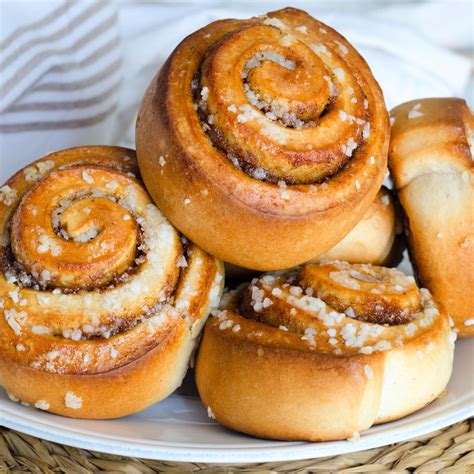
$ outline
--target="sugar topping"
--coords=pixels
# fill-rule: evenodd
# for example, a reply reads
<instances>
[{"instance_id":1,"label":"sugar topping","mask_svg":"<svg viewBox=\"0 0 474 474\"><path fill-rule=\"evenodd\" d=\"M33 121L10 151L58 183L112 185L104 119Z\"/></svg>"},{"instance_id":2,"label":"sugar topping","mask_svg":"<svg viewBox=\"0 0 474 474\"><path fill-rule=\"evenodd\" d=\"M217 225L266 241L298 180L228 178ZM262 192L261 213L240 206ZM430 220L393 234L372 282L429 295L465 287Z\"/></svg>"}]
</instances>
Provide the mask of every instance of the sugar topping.
<instances>
[{"instance_id":1,"label":"sugar topping","mask_svg":"<svg viewBox=\"0 0 474 474\"><path fill-rule=\"evenodd\" d=\"M4 202L3 203L8 206L12 205L15 199L17 194L16 190L8 185L5 185L0 188L0 203Z\"/></svg>"},{"instance_id":2,"label":"sugar topping","mask_svg":"<svg viewBox=\"0 0 474 474\"><path fill-rule=\"evenodd\" d=\"M224 330L232 327L234 323L233 320L229 319L226 319L219 324L219 328L220 330Z\"/></svg>"},{"instance_id":3,"label":"sugar topping","mask_svg":"<svg viewBox=\"0 0 474 474\"><path fill-rule=\"evenodd\" d=\"M285 34L280 40L280 44L283 46L287 47L292 45L296 40L296 39L293 35L289 34Z\"/></svg>"},{"instance_id":4,"label":"sugar topping","mask_svg":"<svg viewBox=\"0 0 474 474\"><path fill-rule=\"evenodd\" d=\"M340 51L343 55L346 55L348 52L348 48L341 42L337 40L334 40L334 42L338 47Z\"/></svg>"},{"instance_id":5,"label":"sugar topping","mask_svg":"<svg viewBox=\"0 0 474 474\"><path fill-rule=\"evenodd\" d=\"M307 27L303 25L300 26L296 27L295 26L295 30L303 34L307 34Z\"/></svg>"},{"instance_id":6,"label":"sugar topping","mask_svg":"<svg viewBox=\"0 0 474 474\"><path fill-rule=\"evenodd\" d=\"M319 55L319 54L323 54L329 57L333 56L332 55L331 53L323 43L312 43L314 44L310 44L309 46L313 51Z\"/></svg>"},{"instance_id":7,"label":"sugar topping","mask_svg":"<svg viewBox=\"0 0 474 474\"><path fill-rule=\"evenodd\" d=\"M64 401L66 407L73 409L78 409L82 408L83 403L82 398L74 394L73 392L69 391L66 395Z\"/></svg>"},{"instance_id":8,"label":"sugar topping","mask_svg":"<svg viewBox=\"0 0 474 474\"><path fill-rule=\"evenodd\" d=\"M325 75L324 74L323 79L327 82L329 89L329 93L330 97L333 97L337 95L338 93L338 89L329 76Z\"/></svg>"},{"instance_id":9,"label":"sugar topping","mask_svg":"<svg viewBox=\"0 0 474 474\"><path fill-rule=\"evenodd\" d=\"M265 50L258 52L248 60L242 72L242 78L246 79L248 74L250 70L261 66L263 61L270 61L280 65L286 69L290 70L294 70L296 66L295 62L286 58L278 52L271 50Z\"/></svg>"},{"instance_id":10,"label":"sugar topping","mask_svg":"<svg viewBox=\"0 0 474 474\"><path fill-rule=\"evenodd\" d=\"M183 254L178 260L177 265L178 267L183 268L187 267L188 265L188 263L185 256Z\"/></svg>"},{"instance_id":11,"label":"sugar topping","mask_svg":"<svg viewBox=\"0 0 474 474\"><path fill-rule=\"evenodd\" d=\"M271 318L268 323L280 331L292 334L305 342L310 350L320 347L321 351L336 355L349 354L359 354L368 355L403 347L406 340L414 337L425 328L430 327L440 313L427 290L422 290L421 307L411 314L409 322L397 324L393 327L386 324L361 320L358 313L350 306L339 312L335 310L321 298L325 298L322 287L305 287L304 280L300 281L300 270L296 269L290 272L272 272L253 279L247 290L250 297L250 305L259 316L256 320L262 325L267 317ZM337 269L329 273L329 277L350 288L360 289L362 283L374 284L384 292L402 293L414 283L413 277L408 277L395 269L385 269L381 275L379 269L370 265L352 265L345 262L330 261ZM374 368L367 363L363 368L367 380L374 378ZM238 299L234 297L224 305L233 311L238 311ZM228 316L223 316L218 324L225 328L232 327ZM275 304L277 298L279 302L277 311L266 310ZM257 336L261 331L252 330L246 335ZM377 303L374 311L384 311L384 307ZM453 343L457 334L453 331L450 339ZM420 359L425 356L425 352L417 354ZM433 343L426 351L435 349ZM411 309L407 308L403 309L404 314ZM241 311L248 307L247 302ZM369 291L365 285L363 291ZM289 325L286 318L291 318Z\"/></svg>"},{"instance_id":12,"label":"sugar topping","mask_svg":"<svg viewBox=\"0 0 474 474\"><path fill-rule=\"evenodd\" d=\"M19 291L17 290L12 290L14 291L9 291L8 294L14 303L18 303L19 301Z\"/></svg>"},{"instance_id":13,"label":"sugar topping","mask_svg":"<svg viewBox=\"0 0 474 474\"><path fill-rule=\"evenodd\" d=\"M337 78L341 81L344 80L345 76L345 73L343 69L338 67L337 67L333 69L333 72Z\"/></svg>"},{"instance_id":14,"label":"sugar topping","mask_svg":"<svg viewBox=\"0 0 474 474\"><path fill-rule=\"evenodd\" d=\"M287 185L285 181L281 180L279 181L278 182L278 186L280 190L280 195L282 199L287 200L289 199L289 194L287 190Z\"/></svg>"},{"instance_id":15,"label":"sugar topping","mask_svg":"<svg viewBox=\"0 0 474 474\"><path fill-rule=\"evenodd\" d=\"M49 402L48 402L45 400L39 400L34 404L35 408L42 410L49 410L50 406Z\"/></svg>"},{"instance_id":16,"label":"sugar topping","mask_svg":"<svg viewBox=\"0 0 474 474\"><path fill-rule=\"evenodd\" d=\"M283 143L286 138L282 131L277 128L272 127L265 118L273 122L278 121L282 122L287 127L299 128L303 127L304 122L298 118L296 114L290 111L288 101L284 100L274 100L267 96L261 97L261 95L250 88L249 84L245 83L244 90L251 105L265 114L260 114L255 110L250 110L248 105L239 107L244 113L240 120L244 122L255 119L266 129L266 133L274 135L278 134L277 139ZM240 115L239 113L238 120Z\"/></svg>"},{"instance_id":17,"label":"sugar topping","mask_svg":"<svg viewBox=\"0 0 474 474\"><path fill-rule=\"evenodd\" d=\"M47 161L42 161L38 163L31 165L24 170L24 176L26 181L31 182L37 181L45 175L49 171L55 166L55 162L52 160L45 160Z\"/></svg>"},{"instance_id":18,"label":"sugar topping","mask_svg":"<svg viewBox=\"0 0 474 474\"><path fill-rule=\"evenodd\" d=\"M201 97L203 101L207 101L209 92L209 88L207 87L203 87L201 90Z\"/></svg>"},{"instance_id":19,"label":"sugar topping","mask_svg":"<svg viewBox=\"0 0 474 474\"><path fill-rule=\"evenodd\" d=\"M112 191L118 188L119 186L119 185L116 180L112 180L108 182L105 186L107 189Z\"/></svg>"},{"instance_id":20,"label":"sugar topping","mask_svg":"<svg viewBox=\"0 0 474 474\"><path fill-rule=\"evenodd\" d=\"M83 170L82 175L83 180L89 184L92 184L94 181L92 177L90 175L87 170Z\"/></svg>"},{"instance_id":21,"label":"sugar topping","mask_svg":"<svg viewBox=\"0 0 474 474\"><path fill-rule=\"evenodd\" d=\"M329 273L329 278L337 282L346 287L354 289L360 289L360 284L343 270L344 271L334 271Z\"/></svg>"},{"instance_id":22,"label":"sugar topping","mask_svg":"<svg viewBox=\"0 0 474 474\"><path fill-rule=\"evenodd\" d=\"M268 18L268 17L264 19L263 24L270 26L271 26L284 30L287 28L285 24L283 22L276 18Z\"/></svg>"},{"instance_id":23,"label":"sugar topping","mask_svg":"<svg viewBox=\"0 0 474 474\"><path fill-rule=\"evenodd\" d=\"M364 127L363 125L363 130L362 135L364 140L367 140L370 136L370 122L365 122Z\"/></svg>"},{"instance_id":24,"label":"sugar topping","mask_svg":"<svg viewBox=\"0 0 474 474\"><path fill-rule=\"evenodd\" d=\"M207 413L209 418L211 419L215 419L215 416L210 406L208 406L207 409Z\"/></svg>"},{"instance_id":25,"label":"sugar topping","mask_svg":"<svg viewBox=\"0 0 474 474\"><path fill-rule=\"evenodd\" d=\"M305 329L304 334L301 338L302 340L307 341L310 347L315 348L316 346L316 342L315 337L317 333L316 329L312 327L309 327Z\"/></svg>"},{"instance_id":26,"label":"sugar topping","mask_svg":"<svg viewBox=\"0 0 474 474\"><path fill-rule=\"evenodd\" d=\"M252 107L252 106L248 104L243 105L239 107L240 112L237 117L237 121L240 123L244 123L249 121L250 120L254 119L258 119L260 116L259 112Z\"/></svg>"},{"instance_id":27,"label":"sugar topping","mask_svg":"<svg viewBox=\"0 0 474 474\"><path fill-rule=\"evenodd\" d=\"M37 247L37 252L41 254L45 253L50 252L52 256L56 256L60 255L61 251L61 247L56 241L56 240L50 237L45 234L39 235L39 244Z\"/></svg>"},{"instance_id":28,"label":"sugar topping","mask_svg":"<svg viewBox=\"0 0 474 474\"><path fill-rule=\"evenodd\" d=\"M421 104L419 103L418 103L412 107L412 108L408 113L408 119L412 119L420 117L424 115L423 113L418 110L421 108Z\"/></svg>"},{"instance_id":29,"label":"sugar topping","mask_svg":"<svg viewBox=\"0 0 474 474\"><path fill-rule=\"evenodd\" d=\"M28 315L25 311L18 311L14 308L10 309L4 309L4 316L6 321L11 328L15 334L17 336L21 335L22 331L22 327L27 319Z\"/></svg>"},{"instance_id":30,"label":"sugar topping","mask_svg":"<svg viewBox=\"0 0 474 474\"><path fill-rule=\"evenodd\" d=\"M353 153L353 152L357 147L357 142L351 137L346 143L346 144L342 146L342 150L345 155L349 157L351 157Z\"/></svg>"}]
</instances>

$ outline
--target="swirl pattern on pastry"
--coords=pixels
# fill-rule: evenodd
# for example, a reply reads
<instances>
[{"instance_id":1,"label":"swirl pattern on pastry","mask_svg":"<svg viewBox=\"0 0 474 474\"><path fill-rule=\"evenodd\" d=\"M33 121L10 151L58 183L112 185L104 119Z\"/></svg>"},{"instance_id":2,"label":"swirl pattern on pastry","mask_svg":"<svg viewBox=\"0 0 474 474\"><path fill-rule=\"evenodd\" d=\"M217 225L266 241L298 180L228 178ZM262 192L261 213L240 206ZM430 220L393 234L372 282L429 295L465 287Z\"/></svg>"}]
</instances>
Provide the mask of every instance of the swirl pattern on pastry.
<instances>
[{"instance_id":1,"label":"swirl pattern on pastry","mask_svg":"<svg viewBox=\"0 0 474 474\"><path fill-rule=\"evenodd\" d=\"M303 253L315 256L330 248L360 219L379 188L385 171L388 133L388 117L381 92L366 63L343 36L301 11L290 8L247 20L223 20L211 24L185 39L175 50L151 84L144 98L137 122L137 147L139 162L147 187L170 220L204 248L227 261L251 268L268 269L287 267L304 261ZM233 237L225 246L207 237L198 222L209 222L219 227L220 232ZM258 238L269 224L283 235L278 244L264 245L269 239ZM289 253L287 246L288 221L293 221L293 237L301 243ZM331 226L328 237L314 238L315 230ZM222 224L222 212L233 214L233 223ZM179 186L171 190L171 180L179 179ZM306 240L312 232L312 243Z\"/></svg>"},{"instance_id":2,"label":"swirl pattern on pastry","mask_svg":"<svg viewBox=\"0 0 474 474\"><path fill-rule=\"evenodd\" d=\"M220 263L193 244L183 240L157 209L138 178L134 151L112 147L83 147L53 153L17 173L5 186L11 199L0 204L2 244L0 248L0 299L2 316L0 320L0 384L16 397L28 403L46 402L41 405L54 413L87 418L111 418L134 412L168 395L182 380L197 336L211 308L217 305L222 284L222 271ZM72 392L77 402L72 408L65 397ZM113 401L104 395L111 390L115 391Z\"/></svg>"},{"instance_id":3,"label":"swirl pattern on pastry","mask_svg":"<svg viewBox=\"0 0 474 474\"><path fill-rule=\"evenodd\" d=\"M395 269L336 261L325 264L308 264L293 270L264 275L223 296L220 310L214 312L206 326L197 362L197 385L204 404L210 407L218 421L231 428L261 437L296 440L328 440L349 438L354 433L368 428L373 424L395 419L417 410L437 397L445 387L451 374L455 335L451 330L447 315L435 303L426 289L418 289L414 280Z\"/></svg>"}]
</instances>

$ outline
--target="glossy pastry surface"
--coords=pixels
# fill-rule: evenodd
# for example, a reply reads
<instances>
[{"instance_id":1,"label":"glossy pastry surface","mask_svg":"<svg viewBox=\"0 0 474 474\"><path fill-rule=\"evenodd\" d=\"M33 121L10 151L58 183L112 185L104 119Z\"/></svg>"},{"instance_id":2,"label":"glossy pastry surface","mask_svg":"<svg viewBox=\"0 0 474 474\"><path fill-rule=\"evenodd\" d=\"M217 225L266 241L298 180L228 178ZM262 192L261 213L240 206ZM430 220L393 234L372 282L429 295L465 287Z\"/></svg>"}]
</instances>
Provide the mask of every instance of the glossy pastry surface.
<instances>
[{"instance_id":1,"label":"glossy pastry surface","mask_svg":"<svg viewBox=\"0 0 474 474\"><path fill-rule=\"evenodd\" d=\"M0 249L0 383L12 397L57 414L83 418L112 418L135 412L165 397L179 385L185 373L200 330L211 308L217 305L223 281L221 264L192 243L182 241L179 234L159 212L140 181L134 151L116 147L81 147L53 153L21 170L1 188L0 227L2 242Z\"/></svg>"},{"instance_id":2,"label":"glossy pastry surface","mask_svg":"<svg viewBox=\"0 0 474 474\"><path fill-rule=\"evenodd\" d=\"M230 293L225 294L219 311L215 311L207 323L197 359L196 380L203 403L220 423L233 429L259 437L276 439L322 441L348 438L374 424L399 418L419 409L436 398L447 385L452 369L455 333L451 330L448 315L432 298L427 290L418 288L414 280L395 269L336 261L322 265L308 264L294 270L264 275Z\"/></svg>"},{"instance_id":3,"label":"glossy pastry surface","mask_svg":"<svg viewBox=\"0 0 474 474\"><path fill-rule=\"evenodd\" d=\"M138 117L136 133L138 160L145 183L158 206L176 227L206 250L224 260L237 265L260 270L287 268L327 251L347 234L363 216L378 192L385 172L388 141L388 116L381 91L365 61L343 36L302 11L288 8L247 20L222 20L213 23L187 37L173 52L151 83L144 97Z\"/></svg>"}]
</instances>

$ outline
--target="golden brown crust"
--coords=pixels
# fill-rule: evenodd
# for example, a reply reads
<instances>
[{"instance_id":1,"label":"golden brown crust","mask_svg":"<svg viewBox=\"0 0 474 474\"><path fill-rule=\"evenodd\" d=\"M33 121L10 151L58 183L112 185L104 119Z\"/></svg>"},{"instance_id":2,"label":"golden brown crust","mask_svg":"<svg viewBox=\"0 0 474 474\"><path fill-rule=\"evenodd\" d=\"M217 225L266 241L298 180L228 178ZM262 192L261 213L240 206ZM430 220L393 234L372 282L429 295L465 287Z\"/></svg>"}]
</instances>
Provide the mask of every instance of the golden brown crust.
<instances>
[{"instance_id":1,"label":"golden brown crust","mask_svg":"<svg viewBox=\"0 0 474 474\"><path fill-rule=\"evenodd\" d=\"M228 262L254 269L286 268L328 250L344 236L364 214L380 187L385 170L388 139L388 119L381 91L364 60L341 35L299 10L289 8L250 20L224 20L213 23L186 38L175 50L150 85L142 103L137 122L137 149L140 168L148 189L166 216L186 235L210 252ZM292 88L289 84L304 80L314 84L314 88ZM255 93L272 99L264 104L256 99ZM287 115L281 115L282 102L288 106Z\"/></svg>"},{"instance_id":2,"label":"golden brown crust","mask_svg":"<svg viewBox=\"0 0 474 474\"><path fill-rule=\"evenodd\" d=\"M391 268L375 267L362 264L354 264L348 269L338 262L319 265L307 265L300 271L300 277L306 288L311 288L314 294L338 311L343 312L350 307L359 320L380 324L400 324L407 323L420 306L420 293L413 278L409 281L396 270Z\"/></svg>"},{"instance_id":3,"label":"golden brown crust","mask_svg":"<svg viewBox=\"0 0 474 474\"><path fill-rule=\"evenodd\" d=\"M474 300L472 292L474 285L474 273L471 268L474 257L474 231L473 214L474 206L472 150L472 139L474 127L474 118L464 100L450 98L416 100L398 106L391 112L394 120L390 150L390 166L400 202L406 214L406 229L412 258L422 284L431 290L438 301L443 304L453 319L460 336L474 336Z\"/></svg>"},{"instance_id":4,"label":"golden brown crust","mask_svg":"<svg viewBox=\"0 0 474 474\"><path fill-rule=\"evenodd\" d=\"M338 260L347 261L351 263L363 263L381 265L389 263L394 253L394 248L398 245L397 238L401 231L401 220L391 191L383 186L362 218L352 230L338 243L333 248L311 261Z\"/></svg>"},{"instance_id":5,"label":"golden brown crust","mask_svg":"<svg viewBox=\"0 0 474 474\"><path fill-rule=\"evenodd\" d=\"M298 270L265 275L250 284L224 296L221 311L214 312L207 322L197 358L196 379L200 395L210 415L226 426L255 436L274 439L324 441L348 438L374 424L405 416L435 399L445 387L451 375L455 334L451 332L447 315L438 309L426 290L421 290L419 305L404 324L394 325L390 315L380 324L362 321L357 313L361 308L349 308L341 314L316 296L314 289L320 286L320 276L310 271L320 267L310 264ZM353 266L343 262L336 262L323 267L337 267L348 280L336 277L334 292L344 296L351 279L362 284L359 293L369 309L374 287L381 292L379 296L389 301L397 292L401 298L413 291L413 280L395 270L369 266ZM380 276L381 283L375 286L350 275L352 270L371 272ZM384 274L391 271L390 279Z\"/></svg>"},{"instance_id":6,"label":"golden brown crust","mask_svg":"<svg viewBox=\"0 0 474 474\"><path fill-rule=\"evenodd\" d=\"M396 261L403 248L401 240L402 226L401 216L392 192L383 185L374 200L362 218L352 230L338 243L328 251L310 262L321 262L329 260L340 260L352 263L361 263L392 266L396 265ZM236 281L243 281L258 276L258 272L231 264L225 263L226 278Z\"/></svg>"},{"instance_id":7,"label":"golden brown crust","mask_svg":"<svg viewBox=\"0 0 474 474\"><path fill-rule=\"evenodd\" d=\"M217 305L223 282L221 263L191 243L183 247L179 235L160 213L136 176L137 169L134 151L115 147L81 147L53 153L21 170L1 188L0 219L1 248L0 253L0 383L12 397L57 414L81 418L114 418L135 412L167 396L181 383L200 332L210 310Z\"/></svg>"}]
</instances>

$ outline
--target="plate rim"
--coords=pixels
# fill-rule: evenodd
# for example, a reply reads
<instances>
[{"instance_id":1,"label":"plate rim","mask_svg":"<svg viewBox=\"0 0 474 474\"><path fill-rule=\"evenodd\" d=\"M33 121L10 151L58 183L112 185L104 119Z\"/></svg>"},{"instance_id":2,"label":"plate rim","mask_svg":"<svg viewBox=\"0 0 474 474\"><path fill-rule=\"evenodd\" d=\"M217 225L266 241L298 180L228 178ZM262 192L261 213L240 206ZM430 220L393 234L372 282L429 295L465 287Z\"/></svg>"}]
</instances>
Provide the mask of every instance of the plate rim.
<instances>
[{"instance_id":1,"label":"plate rim","mask_svg":"<svg viewBox=\"0 0 474 474\"><path fill-rule=\"evenodd\" d=\"M92 436L71 427L51 426L47 423L30 419L25 409L25 414L8 412L0 399L0 425L41 439L82 449L123 456L165 461L219 463L237 463L280 462L324 457L376 448L421 436L474 416L474 393L467 393L459 402L466 401L455 411L451 413L452 407L446 406L433 413L427 413L425 417L417 421L417 426L410 428L410 438L406 437L405 423L410 423L409 416L396 421L378 425L368 430L357 442L344 440L321 443L292 442L274 441L280 445L272 447L253 447L249 446L237 448L215 446L210 448L179 446L175 443L169 444L158 441L133 441L121 439L114 439L99 433ZM377 428L390 426L396 422L398 426L388 432L378 432ZM350 450L346 449L350 442Z\"/></svg>"}]
</instances>

